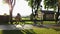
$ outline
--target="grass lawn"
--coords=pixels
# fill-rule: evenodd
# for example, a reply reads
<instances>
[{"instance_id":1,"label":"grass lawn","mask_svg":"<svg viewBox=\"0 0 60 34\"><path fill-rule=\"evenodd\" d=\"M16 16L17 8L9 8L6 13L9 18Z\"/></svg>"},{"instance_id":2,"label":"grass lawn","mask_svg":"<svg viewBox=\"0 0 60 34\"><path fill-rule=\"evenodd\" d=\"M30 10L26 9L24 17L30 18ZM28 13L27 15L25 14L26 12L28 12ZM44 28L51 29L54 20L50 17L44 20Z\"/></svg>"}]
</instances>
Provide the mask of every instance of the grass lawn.
<instances>
[{"instance_id":1,"label":"grass lawn","mask_svg":"<svg viewBox=\"0 0 60 34\"><path fill-rule=\"evenodd\" d=\"M60 31L56 31L55 29L49 28L50 29L46 28L45 28L33 27L33 29L23 30L0 30L0 34L60 34Z\"/></svg>"},{"instance_id":2,"label":"grass lawn","mask_svg":"<svg viewBox=\"0 0 60 34\"><path fill-rule=\"evenodd\" d=\"M43 24L56 24L55 21L43 21ZM19 22L19 24L23 23L28 24L34 24L34 22L30 21L27 21L23 22ZM37 24L41 24L41 22L37 22ZM13 22L14 25L16 22Z\"/></svg>"},{"instance_id":3,"label":"grass lawn","mask_svg":"<svg viewBox=\"0 0 60 34\"><path fill-rule=\"evenodd\" d=\"M56 24L56 22L54 21L44 21L43 24Z\"/></svg>"},{"instance_id":4,"label":"grass lawn","mask_svg":"<svg viewBox=\"0 0 60 34\"><path fill-rule=\"evenodd\" d=\"M46 28L40 28L36 27L35 29L34 27L34 32L37 34L60 34L60 31L56 31L55 29L49 28L50 29Z\"/></svg>"},{"instance_id":5,"label":"grass lawn","mask_svg":"<svg viewBox=\"0 0 60 34\"><path fill-rule=\"evenodd\" d=\"M60 34L60 30L60 29L58 28L56 29L59 29L59 30L55 30L54 28L45 28L33 27L33 29L25 30L0 30L0 34ZM44 21L43 24L55 24L55 22L53 21ZM32 21L28 21L29 22L25 22L25 24L33 24L33 22ZM40 22L37 22L37 24L40 24ZM15 22L12 23L15 24ZM22 23L21 21L20 24ZM27 18L25 19L27 20ZM23 17L23 19L24 19L24 18Z\"/></svg>"},{"instance_id":6,"label":"grass lawn","mask_svg":"<svg viewBox=\"0 0 60 34\"><path fill-rule=\"evenodd\" d=\"M43 21L43 24L56 24L55 21ZM35 22L30 21L26 21L22 23L28 24L33 24ZM30 20L30 18L28 17L24 18L26 17L22 17L22 20ZM37 24L41 24L41 22L37 22ZM12 19L15 20L15 18ZM37 19L40 20L40 18ZM14 21L13 25L15 23ZM21 23L23 22L19 22Z\"/></svg>"}]
</instances>

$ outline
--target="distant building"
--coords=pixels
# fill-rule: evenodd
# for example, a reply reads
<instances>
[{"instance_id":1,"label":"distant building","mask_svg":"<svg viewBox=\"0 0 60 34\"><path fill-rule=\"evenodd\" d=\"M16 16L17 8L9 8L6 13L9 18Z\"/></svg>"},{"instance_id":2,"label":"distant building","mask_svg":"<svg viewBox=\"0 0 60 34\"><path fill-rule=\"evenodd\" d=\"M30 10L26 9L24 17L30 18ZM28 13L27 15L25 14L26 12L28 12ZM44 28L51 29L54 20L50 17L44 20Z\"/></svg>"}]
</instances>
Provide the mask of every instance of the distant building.
<instances>
[{"instance_id":1,"label":"distant building","mask_svg":"<svg viewBox=\"0 0 60 34\"><path fill-rule=\"evenodd\" d=\"M56 15L54 11L49 11L43 10L39 12L38 13L38 17L43 19L44 20L55 20L57 18L55 17Z\"/></svg>"}]
</instances>

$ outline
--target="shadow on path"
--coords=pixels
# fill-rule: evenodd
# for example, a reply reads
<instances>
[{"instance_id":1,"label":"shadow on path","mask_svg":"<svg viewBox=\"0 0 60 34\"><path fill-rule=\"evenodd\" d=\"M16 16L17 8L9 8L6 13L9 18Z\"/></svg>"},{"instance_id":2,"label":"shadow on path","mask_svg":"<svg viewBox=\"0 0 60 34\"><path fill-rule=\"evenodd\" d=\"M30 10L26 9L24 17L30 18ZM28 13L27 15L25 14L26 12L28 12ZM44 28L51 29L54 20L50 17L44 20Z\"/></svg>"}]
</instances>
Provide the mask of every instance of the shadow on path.
<instances>
[{"instance_id":1,"label":"shadow on path","mask_svg":"<svg viewBox=\"0 0 60 34\"><path fill-rule=\"evenodd\" d=\"M37 34L32 30L3 30L3 34Z\"/></svg>"},{"instance_id":2,"label":"shadow on path","mask_svg":"<svg viewBox=\"0 0 60 34\"><path fill-rule=\"evenodd\" d=\"M49 28L56 30L56 31L60 31L60 24L55 24L53 25L49 24L51 25L47 24L49 25L38 25L40 26L36 25L35 26L40 28L44 28L51 29Z\"/></svg>"}]
</instances>

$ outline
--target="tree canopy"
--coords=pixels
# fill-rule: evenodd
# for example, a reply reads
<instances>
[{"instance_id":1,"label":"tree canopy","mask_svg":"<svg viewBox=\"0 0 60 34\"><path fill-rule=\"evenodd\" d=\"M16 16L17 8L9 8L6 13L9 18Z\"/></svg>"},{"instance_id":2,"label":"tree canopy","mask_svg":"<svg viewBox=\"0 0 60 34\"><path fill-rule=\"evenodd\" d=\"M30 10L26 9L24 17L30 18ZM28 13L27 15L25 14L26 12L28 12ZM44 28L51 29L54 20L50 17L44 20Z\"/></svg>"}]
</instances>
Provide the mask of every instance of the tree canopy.
<instances>
[{"instance_id":1,"label":"tree canopy","mask_svg":"<svg viewBox=\"0 0 60 34\"><path fill-rule=\"evenodd\" d=\"M36 7L38 9L40 6L42 0L27 0L28 2L28 4L31 8L33 5L34 10Z\"/></svg>"},{"instance_id":2,"label":"tree canopy","mask_svg":"<svg viewBox=\"0 0 60 34\"><path fill-rule=\"evenodd\" d=\"M47 8L56 8L57 4L57 0L44 0L44 7Z\"/></svg>"}]
</instances>

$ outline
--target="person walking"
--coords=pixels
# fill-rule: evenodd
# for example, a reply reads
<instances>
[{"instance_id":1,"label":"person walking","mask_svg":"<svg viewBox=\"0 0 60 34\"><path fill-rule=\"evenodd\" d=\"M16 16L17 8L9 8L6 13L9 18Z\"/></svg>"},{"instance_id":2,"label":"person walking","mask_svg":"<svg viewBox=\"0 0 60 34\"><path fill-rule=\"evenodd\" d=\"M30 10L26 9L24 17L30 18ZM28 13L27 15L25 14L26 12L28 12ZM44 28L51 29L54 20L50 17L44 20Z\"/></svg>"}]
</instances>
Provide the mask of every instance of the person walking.
<instances>
[{"instance_id":1,"label":"person walking","mask_svg":"<svg viewBox=\"0 0 60 34\"><path fill-rule=\"evenodd\" d=\"M59 19L58 24L60 24L60 16L59 14L58 21Z\"/></svg>"}]
</instances>

